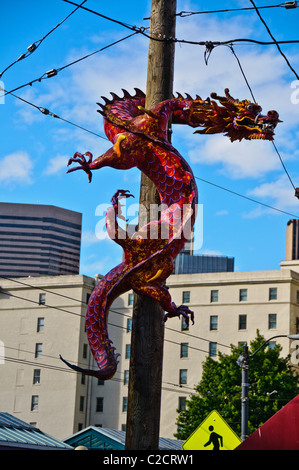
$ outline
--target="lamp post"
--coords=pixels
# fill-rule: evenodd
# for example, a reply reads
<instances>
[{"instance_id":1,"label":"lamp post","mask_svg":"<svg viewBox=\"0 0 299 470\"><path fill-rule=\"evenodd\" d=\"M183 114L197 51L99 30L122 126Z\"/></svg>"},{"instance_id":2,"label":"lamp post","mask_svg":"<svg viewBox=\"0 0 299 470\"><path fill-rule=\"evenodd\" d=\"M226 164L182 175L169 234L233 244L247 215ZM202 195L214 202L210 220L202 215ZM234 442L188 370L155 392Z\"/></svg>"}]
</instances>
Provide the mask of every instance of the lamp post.
<instances>
[{"instance_id":1,"label":"lamp post","mask_svg":"<svg viewBox=\"0 0 299 470\"><path fill-rule=\"evenodd\" d=\"M299 339L299 334L295 334L293 335L278 335L274 336L263 342L263 343L253 354L248 354L248 346L246 342L243 346L243 354L240 355L237 361L238 365L242 368L242 386L241 409L241 438L243 442L248 436L248 423L249 401L249 363L248 359L253 357L268 343L272 340L279 337L286 337L290 339L297 340Z\"/></svg>"}]
</instances>

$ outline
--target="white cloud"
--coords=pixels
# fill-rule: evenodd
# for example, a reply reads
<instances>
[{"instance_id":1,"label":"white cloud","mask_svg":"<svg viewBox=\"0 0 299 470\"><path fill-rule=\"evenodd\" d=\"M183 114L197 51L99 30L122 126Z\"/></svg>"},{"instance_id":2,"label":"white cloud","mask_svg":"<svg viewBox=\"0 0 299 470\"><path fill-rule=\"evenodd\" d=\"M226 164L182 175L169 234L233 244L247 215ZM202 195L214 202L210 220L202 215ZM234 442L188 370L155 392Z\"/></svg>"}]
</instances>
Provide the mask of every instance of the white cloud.
<instances>
[{"instance_id":1,"label":"white cloud","mask_svg":"<svg viewBox=\"0 0 299 470\"><path fill-rule=\"evenodd\" d=\"M298 199L294 195L295 192L287 176L288 175L283 175L277 179L270 182L264 183L256 187L251 191L250 190L249 195L262 199L262 203L265 199L270 200L269 205L273 205L278 208L284 210L292 210L296 209L299 213L298 204ZM260 209L258 214L255 215L262 215L262 211Z\"/></svg>"},{"instance_id":2,"label":"white cloud","mask_svg":"<svg viewBox=\"0 0 299 470\"><path fill-rule=\"evenodd\" d=\"M59 155L49 160L48 164L44 172L44 174L49 175L53 175L59 173L61 173L62 170L66 171L66 168L69 157L63 155Z\"/></svg>"},{"instance_id":3,"label":"white cloud","mask_svg":"<svg viewBox=\"0 0 299 470\"><path fill-rule=\"evenodd\" d=\"M227 210L220 210L219 212L218 210L215 214L215 216L224 216L229 214L229 211Z\"/></svg>"},{"instance_id":4,"label":"white cloud","mask_svg":"<svg viewBox=\"0 0 299 470\"><path fill-rule=\"evenodd\" d=\"M3 157L0 161L0 182L6 184L16 183L21 184L32 184L32 179L33 163L28 153L24 151L16 151Z\"/></svg>"},{"instance_id":5,"label":"white cloud","mask_svg":"<svg viewBox=\"0 0 299 470\"><path fill-rule=\"evenodd\" d=\"M95 231L93 232L89 230L85 230L87 231L83 231L82 236L82 243L84 246L88 246L92 244L100 242L103 238L98 237Z\"/></svg>"},{"instance_id":6,"label":"white cloud","mask_svg":"<svg viewBox=\"0 0 299 470\"><path fill-rule=\"evenodd\" d=\"M200 149L196 148L189 151L189 157L192 162L207 165L220 165L222 172L234 179L241 178L258 178L273 170L280 168L277 157L270 142L268 141L237 141L232 143L228 138L224 138L222 134L207 137L204 144Z\"/></svg>"}]
</instances>

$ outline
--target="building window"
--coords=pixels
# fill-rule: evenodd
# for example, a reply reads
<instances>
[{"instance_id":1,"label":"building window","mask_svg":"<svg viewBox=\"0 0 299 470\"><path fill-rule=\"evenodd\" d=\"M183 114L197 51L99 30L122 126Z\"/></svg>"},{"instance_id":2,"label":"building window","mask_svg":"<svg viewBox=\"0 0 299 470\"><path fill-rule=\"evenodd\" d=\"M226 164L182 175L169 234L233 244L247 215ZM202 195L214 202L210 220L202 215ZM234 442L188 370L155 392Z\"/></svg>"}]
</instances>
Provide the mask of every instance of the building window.
<instances>
[{"instance_id":1,"label":"building window","mask_svg":"<svg viewBox=\"0 0 299 470\"><path fill-rule=\"evenodd\" d=\"M132 331L132 320L133 319L129 318L127 320L127 331L128 333Z\"/></svg>"},{"instance_id":2,"label":"building window","mask_svg":"<svg viewBox=\"0 0 299 470\"><path fill-rule=\"evenodd\" d=\"M40 383L40 379L41 373L40 369L34 369L33 374L33 384L38 384Z\"/></svg>"},{"instance_id":3,"label":"building window","mask_svg":"<svg viewBox=\"0 0 299 470\"><path fill-rule=\"evenodd\" d=\"M182 294L182 300L183 304L190 303L190 291L184 291Z\"/></svg>"},{"instance_id":4,"label":"building window","mask_svg":"<svg viewBox=\"0 0 299 470\"><path fill-rule=\"evenodd\" d=\"M269 329L273 329L277 328L277 314L269 314L268 319L268 327Z\"/></svg>"},{"instance_id":5,"label":"building window","mask_svg":"<svg viewBox=\"0 0 299 470\"><path fill-rule=\"evenodd\" d=\"M180 369L179 374L179 382L180 386L182 384L187 384L187 370L185 369Z\"/></svg>"},{"instance_id":6,"label":"building window","mask_svg":"<svg viewBox=\"0 0 299 470\"><path fill-rule=\"evenodd\" d=\"M126 424L122 424L121 426L121 430L125 432L126 432L127 428Z\"/></svg>"},{"instance_id":7,"label":"building window","mask_svg":"<svg viewBox=\"0 0 299 470\"><path fill-rule=\"evenodd\" d=\"M88 346L85 342L85 344L83 344L83 349L82 356L85 360L87 358L88 352Z\"/></svg>"},{"instance_id":8,"label":"building window","mask_svg":"<svg viewBox=\"0 0 299 470\"><path fill-rule=\"evenodd\" d=\"M186 397L179 397L178 402L179 400L178 406L178 410L181 411L185 409L186 409Z\"/></svg>"},{"instance_id":9,"label":"building window","mask_svg":"<svg viewBox=\"0 0 299 470\"><path fill-rule=\"evenodd\" d=\"M299 290L297 290L296 293L296 303L299 304Z\"/></svg>"},{"instance_id":10,"label":"building window","mask_svg":"<svg viewBox=\"0 0 299 470\"><path fill-rule=\"evenodd\" d=\"M128 305L133 305L134 303L134 293L130 293L128 296Z\"/></svg>"},{"instance_id":11,"label":"building window","mask_svg":"<svg viewBox=\"0 0 299 470\"><path fill-rule=\"evenodd\" d=\"M189 325L186 321L185 317L182 317L181 327L181 331L188 331L189 329Z\"/></svg>"},{"instance_id":12,"label":"building window","mask_svg":"<svg viewBox=\"0 0 299 470\"><path fill-rule=\"evenodd\" d=\"M124 373L124 385L128 385L129 383L129 370L125 370Z\"/></svg>"},{"instance_id":13,"label":"building window","mask_svg":"<svg viewBox=\"0 0 299 470\"><path fill-rule=\"evenodd\" d=\"M131 346L130 344L127 344L125 348L125 358L128 359L130 358Z\"/></svg>"},{"instance_id":14,"label":"building window","mask_svg":"<svg viewBox=\"0 0 299 470\"><path fill-rule=\"evenodd\" d=\"M245 330L247 327L247 315L239 315L239 317L238 326L239 330Z\"/></svg>"},{"instance_id":15,"label":"building window","mask_svg":"<svg viewBox=\"0 0 299 470\"><path fill-rule=\"evenodd\" d=\"M104 398L102 397L97 397L96 400L96 412L103 412Z\"/></svg>"},{"instance_id":16,"label":"building window","mask_svg":"<svg viewBox=\"0 0 299 470\"><path fill-rule=\"evenodd\" d=\"M35 358L40 357L42 354L42 343L36 343L35 348Z\"/></svg>"},{"instance_id":17,"label":"building window","mask_svg":"<svg viewBox=\"0 0 299 470\"><path fill-rule=\"evenodd\" d=\"M217 353L217 343L215 342L210 342L209 345L209 356L212 357L216 357Z\"/></svg>"},{"instance_id":18,"label":"building window","mask_svg":"<svg viewBox=\"0 0 299 470\"><path fill-rule=\"evenodd\" d=\"M31 411L35 411L38 410L38 406L39 396L37 395L33 395L31 398Z\"/></svg>"},{"instance_id":19,"label":"building window","mask_svg":"<svg viewBox=\"0 0 299 470\"><path fill-rule=\"evenodd\" d=\"M128 397L123 397L122 411L125 412L127 412L128 408Z\"/></svg>"},{"instance_id":20,"label":"building window","mask_svg":"<svg viewBox=\"0 0 299 470\"><path fill-rule=\"evenodd\" d=\"M218 297L219 299L218 295L219 291L217 290L211 290L211 294L210 301L213 302L218 302Z\"/></svg>"},{"instance_id":21,"label":"building window","mask_svg":"<svg viewBox=\"0 0 299 470\"><path fill-rule=\"evenodd\" d=\"M37 319L37 332L41 332L44 331L44 318L41 317Z\"/></svg>"},{"instance_id":22,"label":"building window","mask_svg":"<svg viewBox=\"0 0 299 470\"><path fill-rule=\"evenodd\" d=\"M39 304L41 305L45 305L46 301L46 294L44 293L40 293L39 296Z\"/></svg>"},{"instance_id":23,"label":"building window","mask_svg":"<svg viewBox=\"0 0 299 470\"><path fill-rule=\"evenodd\" d=\"M247 301L247 289L240 289L239 294L239 301Z\"/></svg>"},{"instance_id":24,"label":"building window","mask_svg":"<svg viewBox=\"0 0 299 470\"><path fill-rule=\"evenodd\" d=\"M85 397L84 396L80 396L79 405L79 411L81 412L85 411L84 410Z\"/></svg>"},{"instance_id":25,"label":"building window","mask_svg":"<svg viewBox=\"0 0 299 470\"><path fill-rule=\"evenodd\" d=\"M86 384L86 375L85 374L81 374L81 384L84 385Z\"/></svg>"},{"instance_id":26,"label":"building window","mask_svg":"<svg viewBox=\"0 0 299 470\"><path fill-rule=\"evenodd\" d=\"M188 356L188 343L181 343L180 348L180 357L183 358L187 358Z\"/></svg>"},{"instance_id":27,"label":"building window","mask_svg":"<svg viewBox=\"0 0 299 470\"><path fill-rule=\"evenodd\" d=\"M218 316L216 315L211 315L210 318L210 330L217 330L218 328Z\"/></svg>"},{"instance_id":28,"label":"building window","mask_svg":"<svg viewBox=\"0 0 299 470\"><path fill-rule=\"evenodd\" d=\"M269 288L269 300L277 300L277 288Z\"/></svg>"},{"instance_id":29,"label":"building window","mask_svg":"<svg viewBox=\"0 0 299 470\"><path fill-rule=\"evenodd\" d=\"M98 380L97 385L100 386L105 385L105 381L103 379L99 379L98 377Z\"/></svg>"}]
</instances>

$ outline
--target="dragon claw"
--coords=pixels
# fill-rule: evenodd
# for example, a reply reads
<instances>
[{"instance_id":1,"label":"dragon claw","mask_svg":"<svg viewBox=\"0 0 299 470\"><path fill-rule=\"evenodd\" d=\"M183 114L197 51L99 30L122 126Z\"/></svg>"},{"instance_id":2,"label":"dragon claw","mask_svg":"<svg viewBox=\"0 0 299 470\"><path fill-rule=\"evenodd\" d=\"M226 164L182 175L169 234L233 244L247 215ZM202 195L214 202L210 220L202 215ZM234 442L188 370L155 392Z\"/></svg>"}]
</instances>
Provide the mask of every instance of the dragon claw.
<instances>
[{"instance_id":1,"label":"dragon claw","mask_svg":"<svg viewBox=\"0 0 299 470\"><path fill-rule=\"evenodd\" d=\"M175 308L175 309L173 312L169 312L164 315L163 322L165 323L169 317L170 318L177 316L179 317L182 315L185 320L185 321L188 326L191 318L192 324L194 324L194 312L190 310L187 306L183 305L180 306ZM190 319L189 317L190 315Z\"/></svg>"},{"instance_id":2,"label":"dragon claw","mask_svg":"<svg viewBox=\"0 0 299 470\"><path fill-rule=\"evenodd\" d=\"M120 199L124 198L135 197L128 191L130 190L118 190L113 196L111 200L114 210L116 215L123 220L127 221L129 219L125 219L125 218L121 213L121 207L124 206L120 204L119 201Z\"/></svg>"},{"instance_id":3,"label":"dragon claw","mask_svg":"<svg viewBox=\"0 0 299 470\"><path fill-rule=\"evenodd\" d=\"M81 169L85 171L86 172L88 176L89 182L91 182L92 178L92 174L89 165L92 163L93 157L92 153L88 152L86 152L83 154L76 152L73 157L69 159L67 166L68 166L75 162L80 164L80 166L71 168L66 173L70 173L74 171L81 170ZM88 158L87 160L85 157L86 155Z\"/></svg>"}]
</instances>

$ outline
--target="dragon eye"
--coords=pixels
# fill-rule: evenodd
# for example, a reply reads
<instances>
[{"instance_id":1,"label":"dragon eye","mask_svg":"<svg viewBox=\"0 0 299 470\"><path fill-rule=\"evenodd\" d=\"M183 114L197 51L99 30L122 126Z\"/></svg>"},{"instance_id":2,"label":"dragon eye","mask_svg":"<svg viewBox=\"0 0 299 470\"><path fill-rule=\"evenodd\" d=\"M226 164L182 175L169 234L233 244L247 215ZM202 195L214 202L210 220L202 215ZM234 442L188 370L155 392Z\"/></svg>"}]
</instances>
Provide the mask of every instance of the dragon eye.
<instances>
[{"instance_id":1,"label":"dragon eye","mask_svg":"<svg viewBox=\"0 0 299 470\"><path fill-rule=\"evenodd\" d=\"M247 107L248 112L249 111L253 111L254 108L253 105L249 104Z\"/></svg>"}]
</instances>

